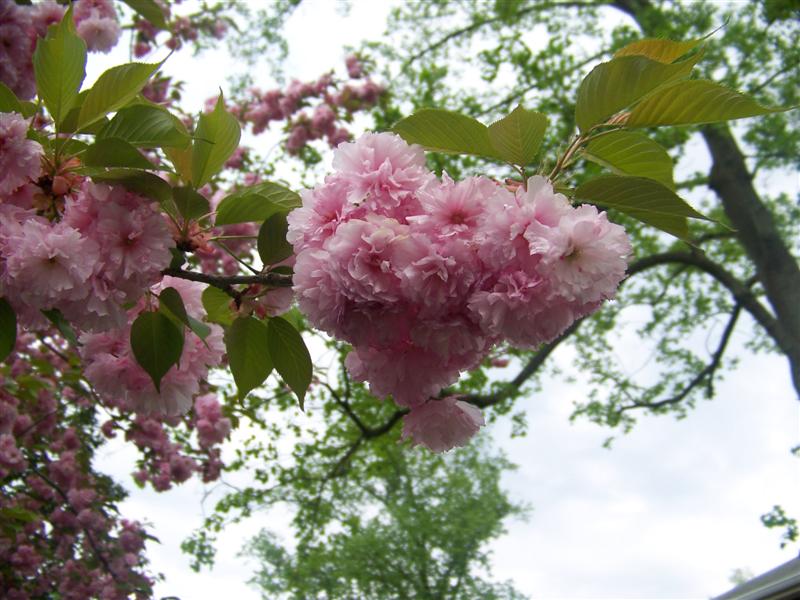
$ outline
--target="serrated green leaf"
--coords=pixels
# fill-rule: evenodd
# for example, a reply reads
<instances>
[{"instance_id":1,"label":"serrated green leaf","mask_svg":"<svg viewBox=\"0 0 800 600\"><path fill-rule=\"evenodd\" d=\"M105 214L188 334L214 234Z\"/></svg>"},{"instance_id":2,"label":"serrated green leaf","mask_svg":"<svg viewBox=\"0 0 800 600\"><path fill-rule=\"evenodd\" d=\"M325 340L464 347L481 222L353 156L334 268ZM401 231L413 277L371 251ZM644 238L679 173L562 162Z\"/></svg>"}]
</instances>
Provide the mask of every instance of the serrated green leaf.
<instances>
[{"instance_id":1,"label":"serrated green leaf","mask_svg":"<svg viewBox=\"0 0 800 600\"><path fill-rule=\"evenodd\" d=\"M54 325L64 338L73 346L79 346L79 341L71 325L58 309L50 309L48 310L41 310L42 314Z\"/></svg>"},{"instance_id":2,"label":"serrated green leaf","mask_svg":"<svg viewBox=\"0 0 800 600\"><path fill-rule=\"evenodd\" d=\"M158 392L160 392L160 382L163 377L180 359L183 350L184 340L183 330L179 327L165 314L158 312L144 312L138 316L131 326L130 341L132 350L137 362L150 376Z\"/></svg>"},{"instance_id":3,"label":"serrated green leaf","mask_svg":"<svg viewBox=\"0 0 800 600\"><path fill-rule=\"evenodd\" d=\"M199 118L192 150L192 181L195 187L199 188L210 180L223 166L226 161L237 148L241 137L241 132L239 124L236 118L226 110L222 94L220 94L214 109L210 114L202 114Z\"/></svg>"},{"instance_id":4,"label":"serrated green leaf","mask_svg":"<svg viewBox=\"0 0 800 600\"><path fill-rule=\"evenodd\" d=\"M646 136L637 132L623 131L612 131L599 136L588 143L583 153L586 158L610 169L617 174L644 177L656 180L671 189L675 189L673 178L673 163L671 158L664 148Z\"/></svg>"},{"instance_id":5,"label":"serrated green leaf","mask_svg":"<svg viewBox=\"0 0 800 600\"><path fill-rule=\"evenodd\" d=\"M694 209L674 192L658 182L651 179L640 177L624 177L611 175L596 178L578 187L575 192L575 197L603 207L616 209L641 221L684 240L688 240L688 229L687 218L709 219Z\"/></svg>"},{"instance_id":6,"label":"serrated green leaf","mask_svg":"<svg viewBox=\"0 0 800 600\"><path fill-rule=\"evenodd\" d=\"M124 140L112 137L98 140L87 148L83 156L83 162L85 166L108 167L119 167L139 169L153 169L154 165L149 161L133 146Z\"/></svg>"},{"instance_id":7,"label":"serrated green leaf","mask_svg":"<svg viewBox=\"0 0 800 600\"><path fill-rule=\"evenodd\" d=\"M477 120L459 113L438 109L422 109L396 123L392 130L401 136L406 142L419 144L427 150L450 153L475 155L504 160L490 141L488 128Z\"/></svg>"},{"instance_id":8,"label":"serrated green leaf","mask_svg":"<svg viewBox=\"0 0 800 600\"><path fill-rule=\"evenodd\" d=\"M713 123L786 111L794 107L764 107L748 96L715 83L703 80L679 82L660 90L634 107L625 125L630 128L641 127L652 127L664 125L684 125Z\"/></svg>"},{"instance_id":9,"label":"serrated green leaf","mask_svg":"<svg viewBox=\"0 0 800 600\"><path fill-rule=\"evenodd\" d=\"M170 316L174 317L177 321L191 329L197 336L203 340L209 335L211 331L209 327L203 323L192 317L187 313L183 300L179 293L175 288L167 287L160 292L159 297L160 310Z\"/></svg>"},{"instance_id":10,"label":"serrated green leaf","mask_svg":"<svg viewBox=\"0 0 800 600\"><path fill-rule=\"evenodd\" d=\"M164 13L159 5L153 0L121 0L137 13L152 24L157 29L162 30L167 29L167 25Z\"/></svg>"},{"instance_id":11,"label":"serrated green leaf","mask_svg":"<svg viewBox=\"0 0 800 600\"><path fill-rule=\"evenodd\" d=\"M305 393L310 385L312 377L312 364L309 352L300 333L287 321L280 317L272 317L268 323L268 334L269 352L276 370L298 397L301 409L303 409Z\"/></svg>"},{"instance_id":12,"label":"serrated green leaf","mask_svg":"<svg viewBox=\"0 0 800 600\"><path fill-rule=\"evenodd\" d=\"M174 203L181 215L186 219L195 219L207 214L211 211L208 199L207 199L195 190L191 188L180 187L176 187L172 189Z\"/></svg>"},{"instance_id":13,"label":"serrated green leaf","mask_svg":"<svg viewBox=\"0 0 800 600\"><path fill-rule=\"evenodd\" d=\"M138 104L121 109L97 135L98 139L117 137L124 140L133 145L147 147L187 147L191 139L185 127L177 118L162 108L142 104Z\"/></svg>"},{"instance_id":14,"label":"serrated green leaf","mask_svg":"<svg viewBox=\"0 0 800 600\"><path fill-rule=\"evenodd\" d=\"M582 132L588 131L592 126L603 123L611 116L641 99L658 88L680 79L688 77L693 67L703 54L699 52L694 56L675 64L665 64L640 56L623 56L601 64L594 68L581 82L578 92L575 115L577 124Z\"/></svg>"},{"instance_id":15,"label":"serrated green leaf","mask_svg":"<svg viewBox=\"0 0 800 600\"><path fill-rule=\"evenodd\" d=\"M0 361L5 360L14 349L16 342L16 316L14 310L5 298L0 298Z\"/></svg>"},{"instance_id":16,"label":"serrated green leaf","mask_svg":"<svg viewBox=\"0 0 800 600\"><path fill-rule=\"evenodd\" d=\"M81 170L95 181L120 185L133 192L153 199L164 205L169 204L172 200L172 188L165 180L147 171L133 169L119 168L104 170L97 168L89 168Z\"/></svg>"},{"instance_id":17,"label":"serrated green leaf","mask_svg":"<svg viewBox=\"0 0 800 600\"><path fill-rule=\"evenodd\" d=\"M164 152L171 162L175 170L186 184L190 184L192 180L192 158L193 146L190 144L184 148L178 147L163 147Z\"/></svg>"},{"instance_id":18,"label":"serrated green leaf","mask_svg":"<svg viewBox=\"0 0 800 600\"><path fill-rule=\"evenodd\" d=\"M52 148L58 152L61 157L65 158L82 153L90 146L83 141L72 138L55 138L51 140Z\"/></svg>"},{"instance_id":19,"label":"serrated green leaf","mask_svg":"<svg viewBox=\"0 0 800 600\"><path fill-rule=\"evenodd\" d=\"M50 27L45 38L39 39L33 57L33 62L38 94L57 125L60 125L77 98L80 87L85 77L85 69L87 53L86 44L76 33L72 18L72 10L70 6L59 24Z\"/></svg>"},{"instance_id":20,"label":"serrated green leaf","mask_svg":"<svg viewBox=\"0 0 800 600\"><path fill-rule=\"evenodd\" d=\"M228 361L237 387L239 398L244 399L249 392L262 384L270 373L273 367L268 346L268 328L260 320L249 317L238 317L226 331L225 339Z\"/></svg>"},{"instance_id":21,"label":"serrated green leaf","mask_svg":"<svg viewBox=\"0 0 800 600\"><path fill-rule=\"evenodd\" d=\"M524 166L531 162L540 148L548 122L547 116L539 112L526 110L520 104L509 115L489 126L488 130L490 141L500 156L506 161L515 165Z\"/></svg>"},{"instance_id":22,"label":"serrated green leaf","mask_svg":"<svg viewBox=\"0 0 800 600\"><path fill-rule=\"evenodd\" d=\"M273 215L266 219L260 228L257 243L259 255L264 265L272 265L278 263L292 255L293 251L293 246L287 242L286 237L288 230L288 226L285 213L280 212Z\"/></svg>"},{"instance_id":23,"label":"serrated green leaf","mask_svg":"<svg viewBox=\"0 0 800 600\"><path fill-rule=\"evenodd\" d=\"M270 182L264 182L241 190L224 198L218 206L215 222L216 226L246 222L262 222L277 212L287 212L302 205L300 195L280 185Z\"/></svg>"},{"instance_id":24,"label":"serrated green leaf","mask_svg":"<svg viewBox=\"0 0 800 600\"><path fill-rule=\"evenodd\" d=\"M81 130L110 113L123 107L138 94L150 78L162 65L163 61L159 63L130 63L110 68L102 74L88 91L83 101L77 121L77 129Z\"/></svg>"},{"instance_id":25,"label":"serrated green leaf","mask_svg":"<svg viewBox=\"0 0 800 600\"><path fill-rule=\"evenodd\" d=\"M228 294L216 287L208 286L203 292L201 297L208 321L227 326L233 323L235 315L231 308L232 298Z\"/></svg>"},{"instance_id":26,"label":"serrated green leaf","mask_svg":"<svg viewBox=\"0 0 800 600\"><path fill-rule=\"evenodd\" d=\"M650 38L635 41L623 47L614 54L614 59L623 56L640 55L661 63L671 63L683 56L695 48L702 42L704 38L682 41L675 41L667 39L661 39Z\"/></svg>"},{"instance_id":27,"label":"serrated green leaf","mask_svg":"<svg viewBox=\"0 0 800 600\"><path fill-rule=\"evenodd\" d=\"M21 114L23 113L23 108L21 103L12 90L0 81L0 112L6 113L13 112Z\"/></svg>"}]
</instances>

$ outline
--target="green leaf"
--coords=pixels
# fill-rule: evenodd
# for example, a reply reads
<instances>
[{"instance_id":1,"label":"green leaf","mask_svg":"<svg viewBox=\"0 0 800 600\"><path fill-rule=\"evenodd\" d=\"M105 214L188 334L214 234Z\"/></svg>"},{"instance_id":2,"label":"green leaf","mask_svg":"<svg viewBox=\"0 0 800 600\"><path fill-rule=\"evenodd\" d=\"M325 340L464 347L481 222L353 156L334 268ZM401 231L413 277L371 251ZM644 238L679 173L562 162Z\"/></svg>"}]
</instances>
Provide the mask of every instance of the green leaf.
<instances>
[{"instance_id":1,"label":"green leaf","mask_svg":"<svg viewBox=\"0 0 800 600\"><path fill-rule=\"evenodd\" d=\"M658 181L670 189L675 190L673 178L673 163L671 158L664 148L646 136L637 132L623 131L613 131L601 135L590 141L583 152L584 157L610 169L617 174L645 177Z\"/></svg>"},{"instance_id":2,"label":"green leaf","mask_svg":"<svg viewBox=\"0 0 800 600\"><path fill-rule=\"evenodd\" d=\"M87 148L83 156L83 162L86 166L109 167L121 167L141 169L153 169L154 165L148 160L132 145L122 139L110 137L112 138L99 139L93 144Z\"/></svg>"},{"instance_id":3,"label":"green leaf","mask_svg":"<svg viewBox=\"0 0 800 600\"><path fill-rule=\"evenodd\" d=\"M260 257L264 265L270 265L278 263L292 255L293 251L292 245L285 239L288 232L288 225L286 219L286 214L281 212L274 214L264 221L259 231L257 246Z\"/></svg>"},{"instance_id":4,"label":"green leaf","mask_svg":"<svg viewBox=\"0 0 800 600\"><path fill-rule=\"evenodd\" d=\"M678 63L666 64L651 60L643 56L624 56L596 66L582 81L578 91L576 110L576 121L581 131L585 132L595 125L603 123L610 117L660 87L679 79L687 78L693 67L703 54L699 52L694 56Z\"/></svg>"},{"instance_id":5,"label":"green leaf","mask_svg":"<svg viewBox=\"0 0 800 600\"><path fill-rule=\"evenodd\" d=\"M488 128L477 120L459 113L438 109L422 109L396 123L392 130L401 136L406 142L419 144L427 150L449 153L468 154L504 160L492 144L490 140Z\"/></svg>"},{"instance_id":6,"label":"green leaf","mask_svg":"<svg viewBox=\"0 0 800 600\"><path fill-rule=\"evenodd\" d=\"M683 56L695 48L705 39L703 38L684 41L675 41L667 39L644 39L633 42L623 47L614 54L614 58L635 55L644 56L652 60L663 63L671 63Z\"/></svg>"},{"instance_id":7,"label":"green leaf","mask_svg":"<svg viewBox=\"0 0 800 600\"><path fill-rule=\"evenodd\" d=\"M279 316L269 319L268 326L268 334L269 352L276 369L283 379L298 397L301 409L303 409L305 394L311 382L312 376L312 364L309 352L300 333L287 321Z\"/></svg>"},{"instance_id":8,"label":"green leaf","mask_svg":"<svg viewBox=\"0 0 800 600\"><path fill-rule=\"evenodd\" d=\"M269 182L264 182L241 190L224 198L218 206L215 225L223 225L254 221L259 222L265 220L275 213L289 211L302 205L300 195L280 185Z\"/></svg>"},{"instance_id":9,"label":"green leaf","mask_svg":"<svg viewBox=\"0 0 800 600\"><path fill-rule=\"evenodd\" d=\"M73 346L78 346L79 344L78 338L69 322L65 318L59 309L50 309L48 310L41 310L42 314L55 326L64 338Z\"/></svg>"},{"instance_id":10,"label":"green leaf","mask_svg":"<svg viewBox=\"0 0 800 600\"><path fill-rule=\"evenodd\" d=\"M5 113L14 112L21 114L23 113L23 108L21 103L12 90L0 81L0 111Z\"/></svg>"},{"instance_id":11,"label":"green leaf","mask_svg":"<svg viewBox=\"0 0 800 600\"><path fill-rule=\"evenodd\" d=\"M499 155L506 161L515 165L524 166L531 162L540 148L548 122L547 117L542 113L526 110L520 104L509 115L489 126L488 131L490 140Z\"/></svg>"},{"instance_id":12,"label":"green leaf","mask_svg":"<svg viewBox=\"0 0 800 600\"><path fill-rule=\"evenodd\" d=\"M74 138L55 138L51 140L53 148L57 150L60 155L64 158L76 155L85 151L89 148L89 145L82 141Z\"/></svg>"},{"instance_id":13,"label":"green leaf","mask_svg":"<svg viewBox=\"0 0 800 600\"><path fill-rule=\"evenodd\" d=\"M228 360L238 391L239 398L243 400L251 390L260 386L271 372L273 367L268 346L268 328L260 321L252 317L237 317L226 332L225 339Z\"/></svg>"},{"instance_id":14,"label":"green leaf","mask_svg":"<svg viewBox=\"0 0 800 600\"><path fill-rule=\"evenodd\" d=\"M190 184L192 180L192 155L193 149L191 145L184 147L163 147L164 152L172 163L175 170L180 176L183 181Z\"/></svg>"},{"instance_id":15,"label":"green leaf","mask_svg":"<svg viewBox=\"0 0 800 600\"><path fill-rule=\"evenodd\" d=\"M159 302L160 310L169 316L173 317L182 324L187 326L200 338L204 340L210 334L211 330L208 326L189 315L186 310L182 298L176 289L168 286L159 293Z\"/></svg>"},{"instance_id":16,"label":"green leaf","mask_svg":"<svg viewBox=\"0 0 800 600\"><path fill-rule=\"evenodd\" d=\"M150 78L162 65L163 61L159 63L130 63L110 68L101 75L86 95L81 108L77 123L77 129L80 130L108 114L123 107L138 94Z\"/></svg>"},{"instance_id":17,"label":"green leaf","mask_svg":"<svg viewBox=\"0 0 800 600\"><path fill-rule=\"evenodd\" d=\"M6 299L0 297L0 361L5 360L14 349L16 341L16 316L14 311Z\"/></svg>"},{"instance_id":18,"label":"green leaf","mask_svg":"<svg viewBox=\"0 0 800 600\"><path fill-rule=\"evenodd\" d=\"M184 340L183 330L174 323L172 319L160 312L144 312L138 316L131 326L130 341L133 353L138 363L151 377L156 389L160 394L160 382L163 377L180 359L183 350Z\"/></svg>"},{"instance_id":19,"label":"green leaf","mask_svg":"<svg viewBox=\"0 0 800 600\"><path fill-rule=\"evenodd\" d=\"M624 177L611 175L596 178L576 188L575 197L604 207L616 209L641 221L684 240L688 240L688 229L687 218L709 219L697 211L671 190L660 183L651 179L640 177Z\"/></svg>"},{"instance_id":20,"label":"green leaf","mask_svg":"<svg viewBox=\"0 0 800 600\"><path fill-rule=\"evenodd\" d=\"M208 200L194 189L183 187L176 187L172 189L174 203L182 216L186 219L195 219L208 214L211 210Z\"/></svg>"},{"instance_id":21,"label":"green leaf","mask_svg":"<svg viewBox=\"0 0 800 600\"><path fill-rule=\"evenodd\" d=\"M194 141L192 155L192 182L197 189L209 181L223 166L225 162L238 147L241 134L239 123L236 118L225 109L223 97L221 92L214 109L210 114L202 114L199 118Z\"/></svg>"},{"instance_id":22,"label":"green leaf","mask_svg":"<svg viewBox=\"0 0 800 600\"><path fill-rule=\"evenodd\" d=\"M119 168L107 170L101 170L93 168L83 170L95 181L106 183L120 185L133 192L156 200L163 205L168 204L172 199L172 189L166 181L150 172L133 169Z\"/></svg>"},{"instance_id":23,"label":"green leaf","mask_svg":"<svg viewBox=\"0 0 800 600\"><path fill-rule=\"evenodd\" d=\"M208 286L203 292L201 297L208 321L227 326L233 323L235 315L231 308L232 298L228 294L216 287Z\"/></svg>"},{"instance_id":24,"label":"green leaf","mask_svg":"<svg viewBox=\"0 0 800 600\"><path fill-rule=\"evenodd\" d=\"M149 105L138 104L120 109L114 117L97 135L98 139L115 137L123 139L133 145L148 147L185 147L190 143L191 139L185 127L178 118L162 108Z\"/></svg>"},{"instance_id":25,"label":"green leaf","mask_svg":"<svg viewBox=\"0 0 800 600\"><path fill-rule=\"evenodd\" d=\"M121 0L137 13L152 24L157 29L162 30L167 29L167 25L164 13L159 5L153 0Z\"/></svg>"},{"instance_id":26,"label":"green leaf","mask_svg":"<svg viewBox=\"0 0 800 600\"><path fill-rule=\"evenodd\" d=\"M748 96L715 83L703 80L680 82L663 89L640 103L634 108L625 124L626 127L651 127L665 125L683 125L713 123L786 111L794 107L764 107Z\"/></svg>"},{"instance_id":27,"label":"green leaf","mask_svg":"<svg viewBox=\"0 0 800 600\"><path fill-rule=\"evenodd\" d=\"M86 44L76 33L72 18L72 10L70 6L59 24L51 26L45 38L38 41L33 57L33 62L38 94L57 125L59 125L75 102L81 85L85 77L85 69L87 53Z\"/></svg>"}]
</instances>

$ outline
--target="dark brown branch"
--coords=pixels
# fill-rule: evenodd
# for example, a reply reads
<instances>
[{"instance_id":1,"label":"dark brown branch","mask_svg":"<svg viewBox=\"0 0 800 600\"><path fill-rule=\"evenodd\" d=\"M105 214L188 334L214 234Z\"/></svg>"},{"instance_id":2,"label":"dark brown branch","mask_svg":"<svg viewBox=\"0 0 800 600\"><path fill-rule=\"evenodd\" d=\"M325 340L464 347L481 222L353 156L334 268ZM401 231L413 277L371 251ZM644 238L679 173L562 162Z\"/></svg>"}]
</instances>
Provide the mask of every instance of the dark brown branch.
<instances>
[{"instance_id":1,"label":"dark brown branch","mask_svg":"<svg viewBox=\"0 0 800 600\"><path fill-rule=\"evenodd\" d=\"M279 273L268 273L253 275L240 275L232 276L210 275L192 271L188 271L178 268L169 268L161 272L165 275L197 282L205 283L223 290L234 298L239 296L232 286L237 285L250 285L257 284L275 288L292 286L292 276Z\"/></svg>"},{"instance_id":2,"label":"dark brown branch","mask_svg":"<svg viewBox=\"0 0 800 600\"><path fill-rule=\"evenodd\" d=\"M712 357L711 361L675 396L653 402L634 402L618 409L619 413L629 410L643 408L654 409L679 403L687 397L691 391L704 382L706 383L706 398L713 397L713 378L720 365L723 356L735 327L742 308L741 304L735 304L718 346Z\"/></svg>"}]
</instances>

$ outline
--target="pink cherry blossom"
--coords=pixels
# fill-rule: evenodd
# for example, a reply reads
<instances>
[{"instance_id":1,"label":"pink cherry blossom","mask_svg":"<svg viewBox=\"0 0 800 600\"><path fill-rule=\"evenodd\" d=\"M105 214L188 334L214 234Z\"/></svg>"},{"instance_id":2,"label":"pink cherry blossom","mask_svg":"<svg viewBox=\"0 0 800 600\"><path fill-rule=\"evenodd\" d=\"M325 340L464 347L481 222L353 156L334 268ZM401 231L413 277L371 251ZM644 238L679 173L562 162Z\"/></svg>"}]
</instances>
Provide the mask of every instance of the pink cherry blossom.
<instances>
[{"instance_id":1,"label":"pink cherry blossom","mask_svg":"<svg viewBox=\"0 0 800 600\"><path fill-rule=\"evenodd\" d=\"M24 118L16 113L0 113L0 202L6 201L6 197L10 195L22 186L38 179L41 173L41 160L43 153L41 145L36 141L27 139L28 123Z\"/></svg>"},{"instance_id":2,"label":"pink cherry blossom","mask_svg":"<svg viewBox=\"0 0 800 600\"><path fill-rule=\"evenodd\" d=\"M444 452L456 447L464 446L485 422L480 409L469 403L459 400L454 395L437 400L431 400L418 406L413 407L409 413L404 416L402 438L411 440L413 445L421 445L435 452Z\"/></svg>"}]
</instances>

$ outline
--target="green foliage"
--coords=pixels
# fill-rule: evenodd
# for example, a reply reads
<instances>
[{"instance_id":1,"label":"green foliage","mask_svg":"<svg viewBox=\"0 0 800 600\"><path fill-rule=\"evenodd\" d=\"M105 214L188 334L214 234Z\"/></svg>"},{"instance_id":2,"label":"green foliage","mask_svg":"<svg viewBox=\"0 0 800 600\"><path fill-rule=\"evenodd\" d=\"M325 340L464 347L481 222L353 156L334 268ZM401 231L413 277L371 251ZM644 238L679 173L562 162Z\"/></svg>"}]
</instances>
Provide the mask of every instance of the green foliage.
<instances>
[{"instance_id":1,"label":"green foliage","mask_svg":"<svg viewBox=\"0 0 800 600\"><path fill-rule=\"evenodd\" d=\"M597 66L585 78L578 89L575 116L576 121L581 131L586 132L594 126L601 124L608 118L666 84L688 77L692 69L703 54L698 53L691 57L678 63L666 64L636 55L623 56Z\"/></svg>"},{"instance_id":2,"label":"green foliage","mask_svg":"<svg viewBox=\"0 0 800 600\"><path fill-rule=\"evenodd\" d=\"M490 142L504 160L509 163L524 166L530 163L536 155L542 143L547 125L547 118L544 114L533 111L529 111L518 105L509 115L489 126L488 131Z\"/></svg>"},{"instance_id":3,"label":"green foliage","mask_svg":"<svg viewBox=\"0 0 800 600\"><path fill-rule=\"evenodd\" d=\"M211 211L208 199L192 188L179 186L172 188L172 194L174 203L179 213L187 220L199 218L210 213Z\"/></svg>"},{"instance_id":4,"label":"green foliage","mask_svg":"<svg viewBox=\"0 0 800 600\"><path fill-rule=\"evenodd\" d=\"M201 297L204 309L206 313L208 321L226 326L232 324L235 316L231 308L232 298L228 294L216 287L208 286L203 292Z\"/></svg>"},{"instance_id":5,"label":"green foliage","mask_svg":"<svg viewBox=\"0 0 800 600\"><path fill-rule=\"evenodd\" d=\"M523 598L509 583L495 583L485 577L490 565L486 543L502 534L504 521L523 512L522 506L512 504L500 486L500 474L511 466L504 458L489 453L478 443L447 456L410 451L390 442L376 444L369 471L352 475L354 485L339 492L342 500L326 533L302 540L295 551L290 554L268 530L263 532L247 547L247 553L260 560L261 566L252 583L259 587L264 598L319 599L352 598L418 598L422 600L494 600Z\"/></svg>"},{"instance_id":6,"label":"green foliage","mask_svg":"<svg viewBox=\"0 0 800 600\"><path fill-rule=\"evenodd\" d=\"M6 299L0 297L0 361L5 360L15 347L16 339L16 317L15 313Z\"/></svg>"},{"instance_id":7,"label":"green foliage","mask_svg":"<svg viewBox=\"0 0 800 600\"><path fill-rule=\"evenodd\" d=\"M152 198L167 207L172 200L172 189L169 184L160 177L148 171L126 168L114 168L107 170L88 168L83 171L91 176L93 180L106 183L120 185L131 191L146 197Z\"/></svg>"},{"instance_id":8,"label":"green foliage","mask_svg":"<svg viewBox=\"0 0 800 600\"><path fill-rule=\"evenodd\" d=\"M267 329L267 341L269 354L276 370L297 396L301 409L303 408L306 391L311 383L312 375L312 364L310 354L300 333L287 321L280 317L274 317L268 320Z\"/></svg>"},{"instance_id":9,"label":"green foliage","mask_svg":"<svg viewBox=\"0 0 800 600\"><path fill-rule=\"evenodd\" d=\"M264 182L243 189L228 196L221 201L218 207L215 223L219 225L225 225L252 221L259 222L264 221L277 212L285 212L302 205L298 194L278 184L270 182Z\"/></svg>"},{"instance_id":10,"label":"green foliage","mask_svg":"<svg viewBox=\"0 0 800 600\"><path fill-rule=\"evenodd\" d=\"M747 96L710 81L695 80L676 83L659 91L651 97L645 99L633 109L626 123L626 127L650 127L666 125L682 125L712 123L744 118L789 110L789 107L781 108L773 108L762 106Z\"/></svg>"},{"instance_id":11,"label":"green foliage","mask_svg":"<svg viewBox=\"0 0 800 600\"><path fill-rule=\"evenodd\" d=\"M261 226L258 234L257 247L260 257L264 265L273 265L286 259L292 255L293 251L292 245L287 242L286 238L288 230L288 224L286 218L286 213L280 212L268 217Z\"/></svg>"},{"instance_id":12,"label":"green foliage","mask_svg":"<svg viewBox=\"0 0 800 600\"><path fill-rule=\"evenodd\" d=\"M137 95L156 71L160 68L162 63L129 63L111 68L104 72L86 94L81 105L76 127L77 130L82 130L109 114L123 107Z\"/></svg>"},{"instance_id":13,"label":"green foliage","mask_svg":"<svg viewBox=\"0 0 800 600\"><path fill-rule=\"evenodd\" d=\"M637 132L631 132L618 130L602 134L589 141L582 153L584 157L605 167L617 174L644 177L652 179L673 190L675 186L673 179L673 162L669 155L663 147L649 138Z\"/></svg>"},{"instance_id":14,"label":"green foliage","mask_svg":"<svg viewBox=\"0 0 800 600\"><path fill-rule=\"evenodd\" d=\"M200 338L204 340L211 332L208 326L189 315L186 311L185 306L179 292L175 288L167 287L160 292L159 297L159 310L179 323L189 328Z\"/></svg>"},{"instance_id":15,"label":"green foliage","mask_svg":"<svg viewBox=\"0 0 800 600\"><path fill-rule=\"evenodd\" d=\"M87 54L86 45L76 33L72 18L71 7L65 14L61 22L49 28L46 38L39 40L33 58L34 69L38 94L57 125L60 125L77 99L79 90L84 79Z\"/></svg>"},{"instance_id":16,"label":"green foliage","mask_svg":"<svg viewBox=\"0 0 800 600\"><path fill-rule=\"evenodd\" d=\"M618 50L614 54L614 58L634 55L643 56L651 60L667 64L671 63L682 57L695 48L702 42L703 38L683 41L678 41L666 39L644 39L635 41Z\"/></svg>"},{"instance_id":17,"label":"green foliage","mask_svg":"<svg viewBox=\"0 0 800 600\"><path fill-rule=\"evenodd\" d=\"M22 114L23 111L22 104L11 89L1 82L0 83L0 112L16 112Z\"/></svg>"},{"instance_id":18,"label":"green foliage","mask_svg":"<svg viewBox=\"0 0 800 600\"><path fill-rule=\"evenodd\" d=\"M800 528L796 519L789 517L781 506L775 505L771 511L761 516L761 520L765 527L770 528L780 528L784 529L781 540L780 547L784 548L791 543L797 542L800 537Z\"/></svg>"},{"instance_id":19,"label":"green foliage","mask_svg":"<svg viewBox=\"0 0 800 600\"><path fill-rule=\"evenodd\" d=\"M184 343L184 335L182 329L177 326L171 318L160 312L151 312L147 311L140 314L132 324L130 338L131 348L138 364L148 373L153 381L156 390L160 392L160 382L164 375L180 360Z\"/></svg>"},{"instance_id":20,"label":"green foliage","mask_svg":"<svg viewBox=\"0 0 800 600\"><path fill-rule=\"evenodd\" d=\"M163 30L168 28L163 10L155 0L121 0L137 13L152 24L156 29Z\"/></svg>"},{"instance_id":21,"label":"green foliage","mask_svg":"<svg viewBox=\"0 0 800 600\"><path fill-rule=\"evenodd\" d=\"M214 109L210 114L202 114L199 118L192 150L191 172L193 185L198 188L208 182L223 166L226 161L236 149L239 143L241 132L237 119L226 110L223 97L221 92Z\"/></svg>"},{"instance_id":22,"label":"green foliage","mask_svg":"<svg viewBox=\"0 0 800 600\"><path fill-rule=\"evenodd\" d=\"M153 169L153 164L148 160L133 146L124 140L113 137L99 139L87 148L82 157L84 165L92 167L121 167L139 169Z\"/></svg>"},{"instance_id":23,"label":"green foliage","mask_svg":"<svg viewBox=\"0 0 800 600\"><path fill-rule=\"evenodd\" d=\"M179 119L162 108L146 104L135 104L119 110L113 118L99 132L97 136L98 140L106 138L120 138L135 146L150 147L175 147L184 148L190 143L191 139L184 126Z\"/></svg>"},{"instance_id":24,"label":"green foliage","mask_svg":"<svg viewBox=\"0 0 800 600\"><path fill-rule=\"evenodd\" d=\"M428 150L447 153L467 154L503 160L490 141L488 127L472 118L455 112L438 109L422 109L396 123L392 129L409 143L416 143Z\"/></svg>"},{"instance_id":25,"label":"green foliage","mask_svg":"<svg viewBox=\"0 0 800 600\"><path fill-rule=\"evenodd\" d=\"M239 399L243 400L248 393L262 384L273 369L273 364L270 355L268 329L266 325L254 317L244 316L235 319L224 335L229 365L237 387Z\"/></svg>"}]
</instances>

